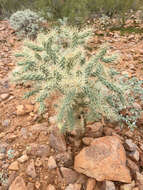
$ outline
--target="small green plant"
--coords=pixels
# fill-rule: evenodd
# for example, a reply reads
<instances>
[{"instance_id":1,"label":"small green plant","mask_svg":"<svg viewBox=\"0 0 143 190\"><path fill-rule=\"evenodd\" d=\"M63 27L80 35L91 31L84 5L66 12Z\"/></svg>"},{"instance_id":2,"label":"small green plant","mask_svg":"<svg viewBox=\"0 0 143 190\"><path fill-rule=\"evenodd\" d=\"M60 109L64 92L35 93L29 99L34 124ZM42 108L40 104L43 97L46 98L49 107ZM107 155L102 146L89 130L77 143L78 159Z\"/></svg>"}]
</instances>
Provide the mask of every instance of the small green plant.
<instances>
[{"instance_id":1,"label":"small green plant","mask_svg":"<svg viewBox=\"0 0 143 190\"><path fill-rule=\"evenodd\" d=\"M12 149L10 149L7 151L8 159L10 159L14 158L14 150Z\"/></svg>"},{"instance_id":2,"label":"small green plant","mask_svg":"<svg viewBox=\"0 0 143 190\"><path fill-rule=\"evenodd\" d=\"M121 114L121 110L133 107L133 104L136 100L137 95L139 94L139 90L134 93L132 91L140 87L141 83L134 83L134 89L133 86L133 82L120 77L119 73L110 68L108 64L115 61L118 55L111 54L107 46L102 46L100 50L95 54L94 52L90 57L88 50L88 43L93 36L93 28L83 28L81 31L74 27L70 27L65 25L61 25L63 26L51 29L47 35L39 34L35 42L27 41L25 42L25 46L22 53L15 54L17 55L19 61L13 73L13 80L16 82L21 82L25 83L31 81L32 90L25 94L25 97L35 96L35 101L39 103L39 109L41 113L44 112L46 106L45 103L46 98L50 97L54 93L59 92L59 104L57 108L57 118L58 126L63 130L73 130L78 125L80 129L84 129L86 122L100 120L102 117L114 121L125 122L131 127L135 126L136 120L139 117L140 109L137 116L132 118L130 122L127 122L129 120L125 115ZM134 97L131 99L128 97Z\"/></svg>"},{"instance_id":3,"label":"small green plant","mask_svg":"<svg viewBox=\"0 0 143 190\"><path fill-rule=\"evenodd\" d=\"M36 37L37 34L40 29L40 25L43 21L43 17L42 19L37 13L32 11L28 9L27 9L23 11L18 11L11 15L10 20L10 24L12 28L16 30L17 34L21 36L34 37Z\"/></svg>"}]
</instances>

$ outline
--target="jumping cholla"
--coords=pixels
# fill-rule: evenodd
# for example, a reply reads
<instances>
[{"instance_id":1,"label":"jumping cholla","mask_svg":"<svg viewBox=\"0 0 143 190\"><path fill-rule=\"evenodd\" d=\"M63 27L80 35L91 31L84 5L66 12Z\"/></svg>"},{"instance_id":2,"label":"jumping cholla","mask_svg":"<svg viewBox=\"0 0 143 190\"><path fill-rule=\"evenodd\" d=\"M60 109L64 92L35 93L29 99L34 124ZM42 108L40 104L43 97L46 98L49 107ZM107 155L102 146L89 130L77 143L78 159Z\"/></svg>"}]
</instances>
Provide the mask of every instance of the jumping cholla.
<instances>
[{"instance_id":1,"label":"jumping cholla","mask_svg":"<svg viewBox=\"0 0 143 190\"><path fill-rule=\"evenodd\" d=\"M50 97L53 93L58 91L60 93L57 119L57 125L64 131L74 130L77 125L81 129L85 128L85 123L92 120L93 121L100 120L102 117L112 121L123 121L132 127L134 126L137 118L140 110L136 110L133 115L133 117L128 118L119 111L131 107L136 99L129 100L130 94L133 94L133 82L129 82L129 80L125 80L116 72L108 66L108 63L113 62L118 57L114 54L110 55L107 46L102 46L98 52L89 54L88 51L88 42L94 37L93 28L84 28L81 30L76 29L78 28L63 25L65 26L52 28L47 34L39 34L35 41L26 41L23 50L23 52L16 55L19 61L13 73L13 80L16 82L23 82L25 83L31 81L32 87L31 91L25 94L25 98L33 95L36 97L35 101L39 103L39 109L41 113L44 112L46 106L45 103L46 98ZM135 83L139 86L140 86L140 83Z\"/></svg>"}]
</instances>

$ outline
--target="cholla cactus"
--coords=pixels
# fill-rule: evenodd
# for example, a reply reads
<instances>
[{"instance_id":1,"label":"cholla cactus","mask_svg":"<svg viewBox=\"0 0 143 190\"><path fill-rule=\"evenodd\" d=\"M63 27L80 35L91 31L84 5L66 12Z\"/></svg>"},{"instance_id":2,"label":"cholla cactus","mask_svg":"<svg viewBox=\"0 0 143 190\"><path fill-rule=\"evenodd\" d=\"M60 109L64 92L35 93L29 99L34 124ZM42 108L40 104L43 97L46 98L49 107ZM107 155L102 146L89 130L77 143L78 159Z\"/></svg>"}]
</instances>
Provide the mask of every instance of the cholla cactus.
<instances>
[{"instance_id":1,"label":"cholla cactus","mask_svg":"<svg viewBox=\"0 0 143 190\"><path fill-rule=\"evenodd\" d=\"M17 34L24 36L33 37L35 37L40 28L39 27L40 24L43 20L43 18L42 18L36 13L28 9L27 9L23 11L18 11L11 15L10 19L10 23L11 27L17 31Z\"/></svg>"},{"instance_id":2,"label":"cholla cactus","mask_svg":"<svg viewBox=\"0 0 143 190\"><path fill-rule=\"evenodd\" d=\"M129 105L128 100L125 95L125 92L130 90L127 86L117 80L114 76L116 73L107 68L106 64L116 60L116 55L109 55L107 46L103 46L96 55L87 56L87 49L86 49L88 41L93 37L93 28L85 28L80 30L66 26L60 26L62 27L52 29L47 35L39 34L35 42L26 42L22 53L17 54L20 60L17 65L13 73L13 80L23 82L25 83L31 81L33 89L24 96L28 97L35 94L36 100L40 105L39 109L43 113L45 106L44 102L46 98L50 97L53 92L59 91L61 95L59 102L57 120L59 126L63 129L73 130L76 124L80 120L84 126L86 120L96 120L102 117L112 120L120 120L122 119L119 111L125 108Z\"/></svg>"}]
</instances>

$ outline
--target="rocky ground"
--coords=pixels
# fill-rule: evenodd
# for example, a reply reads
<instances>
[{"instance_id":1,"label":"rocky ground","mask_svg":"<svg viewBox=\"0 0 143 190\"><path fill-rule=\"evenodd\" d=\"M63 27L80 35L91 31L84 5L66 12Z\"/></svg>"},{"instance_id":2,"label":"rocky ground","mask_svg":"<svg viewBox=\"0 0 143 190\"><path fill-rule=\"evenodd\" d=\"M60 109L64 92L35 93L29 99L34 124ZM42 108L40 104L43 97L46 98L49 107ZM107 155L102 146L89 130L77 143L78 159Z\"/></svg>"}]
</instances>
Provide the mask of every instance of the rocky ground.
<instances>
[{"instance_id":1,"label":"rocky ground","mask_svg":"<svg viewBox=\"0 0 143 190\"><path fill-rule=\"evenodd\" d=\"M14 54L20 47L22 43L15 35L14 31L10 27L7 21L1 21L0 24L0 190L63 190L143 190L143 117L142 115L138 124L138 128L132 131L127 128L122 129L117 125L107 124L100 122L93 123L86 126L88 130L84 137L78 138L74 133L68 136L64 136L57 130L54 110L51 109L51 102L56 101L56 96L47 101L47 110L42 118L37 112L37 106L32 99L26 100L22 100L22 94L28 90L29 86L16 85L10 84L9 75L15 64ZM96 35L91 46L95 50L103 43L108 42L114 51L116 50L120 53L121 58L115 66L117 68L131 77L136 76L143 81L143 34L126 34L122 37L120 32L109 32L100 31L95 29Z\"/></svg>"}]
</instances>

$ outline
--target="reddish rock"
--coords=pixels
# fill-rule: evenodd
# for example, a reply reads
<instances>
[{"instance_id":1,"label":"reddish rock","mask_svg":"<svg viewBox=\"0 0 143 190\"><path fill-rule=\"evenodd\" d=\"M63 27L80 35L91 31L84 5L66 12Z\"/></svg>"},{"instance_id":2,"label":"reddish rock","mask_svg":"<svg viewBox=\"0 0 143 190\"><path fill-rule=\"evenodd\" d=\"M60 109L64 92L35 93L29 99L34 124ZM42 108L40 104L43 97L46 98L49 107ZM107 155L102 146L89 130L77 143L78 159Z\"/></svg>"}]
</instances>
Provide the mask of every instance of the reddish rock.
<instances>
[{"instance_id":1,"label":"reddish rock","mask_svg":"<svg viewBox=\"0 0 143 190\"><path fill-rule=\"evenodd\" d=\"M91 178L89 178L87 182L86 190L94 190L95 188L96 180Z\"/></svg>"},{"instance_id":2,"label":"reddish rock","mask_svg":"<svg viewBox=\"0 0 143 190\"><path fill-rule=\"evenodd\" d=\"M139 168L137 164L131 160L132 159L127 158L127 165L130 169L132 174L136 174L135 173L137 170L139 173Z\"/></svg>"},{"instance_id":3,"label":"reddish rock","mask_svg":"<svg viewBox=\"0 0 143 190\"><path fill-rule=\"evenodd\" d=\"M88 133L87 131L88 137L95 137L93 138L101 137L103 134L103 124L101 122L97 122L91 125L87 125L87 129Z\"/></svg>"},{"instance_id":4,"label":"reddish rock","mask_svg":"<svg viewBox=\"0 0 143 190\"><path fill-rule=\"evenodd\" d=\"M143 185L139 185L138 188L139 186L139 190L143 190Z\"/></svg>"},{"instance_id":5,"label":"reddish rock","mask_svg":"<svg viewBox=\"0 0 143 190\"><path fill-rule=\"evenodd\" d=\"M71 184L76 182L79 176L79 174L73 170L68 168L62 167L60 169L63 177L66 184Z\"/></svg>"},{"instance_id":6,"label":"reddish rock","mask_svg":"<svg viewBox=\"0 0 143 190\"><path fill-rule=\"evenodd\" d=\"M142 168L143 166L143 153L141 151L140 154L140 159L139 163Z\"/></svg>"},{"instance_id":7,"label":"reddish rock","mask_svg":"<svg viewBox=\"0 0 143 190\"><path fill-rule=\"evenodd\" d=\"M56 190L54 186L50 184L49 184L46 190Z\"/></svg>"},{"instance_id":8,"label":"reddish rock","mask_svg":"<svg viewBox=\"0 0 143 190\"><path fill-rule=\"evenodd\" d=\"M113 134L114 132L115 134L115 130L111 128L107 127L104 127L103 131L106 137L107 136L112 136Z\"/></svg>"},{"instance_id":9,"label":"reddish rock","mask_svg":"<svg viewBox=\"0 0 143 190\"><path fill-rule=\"evenodd\" d=\"M27 190L27 188L24 181L22 177L19 176L17 177L16 178L11 185L10 184L9 190Z\"/></svg>"},{"instance_id":10,"label":"reddish rock","mask_svg":"<svg viewBox=\"0 0 143 190\"><path fill-rule=\"evenodd\" d=\"M17 171L13 171L13 173L12 171L8 178L8 185L10 186L16 177L17 177L16 172Z\"/></svg>"},{"instance_id":11,"label":"reddish rock","mask_svg":"<svg viewBox=\"0 0 143 190\"><path fill-rule=\"evenodd\" d=\"M131 139L127 139L125 142L124 146L126 150L131 151L135 151L137 149L137 145L134 143L133 142Z\"/></svg>"},{"instance_id":12,"label":"reddish rock","mask_svg":"<svg viewBox=\"0 0 143 190\"><path fill-rule=\"evenodd\" d=\"M142 145L141 143L140 148L143 152L143 144Z\"/></svg>"},{"instance_id":13,"label":"reddish rock","mask_svg":"<svg viewBox=\"0 0 143 190\"><path fill-rule=\"evenodd\" d=\"M82 141L79 139L75 139L73 140L74 146L75 148L79 149L81 145Z\"/></svg>"},{"instance_id":14,"label":"reddish rock","mask_svg":"<svg viewBox=\"0 0 143 190\"><path fill-rule=\"evenodd\" d=\"M131 132L130 128L129 130L125 132L125 135L130 138L132 138L134 134L132 130Z\"/></svg>"},{"instance_id":15,"label":"reddish rock","mask_svg":"<svg viewBox=\"0 0 143 190\"><path fill-rule=\"evenodd\" d=\"M34 108L33 105L27 104L25 105L18 105L16 108L16 114L19 116L24 115L33 111Z\"/></svg>"},{"instance_id":16,"label":"reddish rock","mask_svg":"<svg viewBox=\"0 0 143 190\"><path fill-rule=\"evenodd\" d=\"M26 151L27 154L29 155L42 157L45 156L49 156L50 154L50 146L45 144L39 144L34 143L30 144Z\"/></svg>"},{"instance_id":17,"label":"reddish rock","mask_svg":"<svg viewBox=\"0 0 143 190\"><path fill-rule=\"evenodd\" d=\"M55 127L51 133L49 138L50 144L50 146L58 152L65 152L66 150L66 142L64 136L59 130L59 129Z\"/></svg>"},{"instance_id":18,"label":"reddish rock","mask_svg":"<svg viewBox=\"0 0 143 190\"><path fill-rule=\"evenodd\" d=\"M66 188L65 190L81 190L81 186L82 188L81 184L69 184Z\"/></svg>"},{"instance_id":19,"label":"reddish rock","mask_svg":"<svg viewBox=\"0 0 143 190\"><path fill-rule=\"evenodd\" d=\"M18 105L16 108L16 114L19 115L24 115L25 114L24 107L23 105Z\"/></svg>"},{"instance_id":20,"label":"reddish rock","mask_svg":"<svg viewBox=\"0 0 143 190\"><path fill-rule=\"evenodd\" d=\"M88 177L86 175L80 174L79 175L79 176L76 182L77 184L81 184L85 186L87 183ZM92 178L91 177L91 179L92 179Z\"/></svg>"},{"instance_id":21,"label":"reddish rock","mask_svg":"<svg viewBox=\"0 0 143 190\"><path fill-rule=\"evenodd\" d=\"M69 150L68 152L60 153L56 155L56 158L55 158L58 163L59 166L69 167L73 165L73 157L71 152Z\"/></svg>"},{"instance_id":22,"label":"reddish rock","mask_svg":"<svg viewBox=\"0 0 143 190\"><path fill-rule=\"evenodd\" d=\"M90 145L94 139L95 138L89 137L86 137L82 138L82 140L83 144L88 145Z\"/></svg>"},{"instance_id":23,"label":"reddish rock","mask_svg":"<svg viewBox=\"0 0 143 190\"><path fill-rule=\"evenodd\" d=\"M1 160L5 159L6 155L4 153L0 153L0 160Z\"/></svg>"},{"instance_id":24,"label":"reddish rock","mask_svg":"<svg viewBox=\"0 0 143 190\"><path fill-rule=\"evenodd\" d=\"M102 190L116 190L115 184L111 181L106 181L103 183Z\"/></svg>"},{"instance_id":25,"label":"reddish rock","mask_svg":"<svg viewBox=\"0 0 143 190\"><path fill-rule=\"evenodd\" d=\"M135 151L130 152L129 151L128 156L135 161L139 161L140 156L139 151L135 150Z\"/></svg>"},{"instance_id":26,"label":"reddish rock","mask_svg":"<svg viewBox=\"0 0 143 190\"><path fill-rule=\"evenodd\" d=\"M122 182L129 183L131 182L131 178L130 173L126 166L126 156L125 151L118 137L112 136L105 136L107 137L102 137L94 140L90 146L82 149L80 153L75 157L74 169L79 172L84 174L90 177L94 178L98 181L109 180L114 181L118 181Z\"/></svg>"},{"instance_id":27,"label":"reddish rock","mask_svg":"<svg viewBox=\"0 0 143 190\"><path fill-rule=\"evenodd\" d=\"M143 185L143 175L141 173L137 172L136 173L136 181L141 185Z\"/></svg>"},{"instance_id":28,"label":"reddish rock","mask_svg":"<svg viewBox=\"0 0 143 190\"><path fill-rule=\"evenodd\" d=\"M15 161L11 163L9 167L9 170L18 171L19 169L18 161Z\"/></svg>"},{"instance_id":29,"label":"reddish rock","mask_svg":"<svg viewBox=\"0 0 143 190\"><path fill-rule=\"evenodd\" d=\"M132 190L133 188L134 186L135 188L135 182L133 180L131 184L125 184L120 186L120 190Z\"/></svg>"},{"instance_id":30,"label":"reddish rock","mask_svg":"<svg viewBox=\"0 0 143 190\"><path fill-rule=\"evenodd\" d=\"M131 190L139 190L139 187L136 187Z\"/></svg>"},{"instance_id":31,"label":"reddish rock","mask_svg":"<svg viewBox=\"0 0 143 190\"><path fill-rule=\"evenodd\" d=\"M34 108L33 105L29 104L25 104L24 107L25 105L25 112L28 113L32 112Z\"/></svg>"},{"instance_id":32,"label":"reddish rock","mask_svg":"<svg viewBox=\"0 0 143 190\"><path fill-rule=\"evenodd\" d=\"M54 160L53 156L50 156L48 160L48 168L51 169L55 169L57 166L55 159Z\"/></svg>"},{"instance_id":33,"label":"reddish rock","mask_svg":"<svg viewBox=\"0 0 143 190\"><path fill-rule=\"evenodd\" d=\"M43 164L41 159L39 158L37 158L35 162L35 166L38 167L42 166L42 164Z\"/></svg>"},{"instance_id":34,"label":"reddish rock","mask_svg":"<svg viewBox=\"0 0 143 190\"><path fill-rule=\"evenodd\" d=\"M26 174L32 177L33 178L35 178L37 176L36 173L34 164L34 160L32 159L31 159L26 171Z\"/></svg>"},{"instance_id":35,"label":"reddish rock","mask_svg":"<svg viewBox=\"0 0 143 190\"><path fill-rule=\"evenodd\" d=\"M3 101L4 100L8 98L10 94L5 93L5 94L0 95L0 97Z\"/></svg>"},{"instance_id":36,"label":"reddish rock","mask_svg":"<svg viewBox=\"0 0 143 190\"><path fill-rule=\"evenodd\" d=\"M39 181L36 181L35 184L35 188L38 190L40 189L41 185Z\"/></svg>"},{"instance_id":37,"label":"reddish rock","mask_svg":"<svg viewBox=\"0 0 143 190\"><path fill-rule=\"evenodd\" d=\"M29 182L27 185L27 190L34 190L34 184Z\"/></svg>"},{"instance_id":38,"label":"reddish rock","mask_svg":"<svg viewBox=\"0 0 143 190\"><path fill-rule=\"evenodd\" d=\"M37 124L30 126L29 126L28 130L31 132L39 132L43 131L48 132L49 131L48 124L49 123L45 122L43 123Z\"/></svg>"},{"instance_id":39,"label":"reddish rock","mask_svg":"<svg viewBox=\"0 0 143 190\"><path fill-rule=\"evenodd\" d=\"M97 186L96 186L94 190L101 190L101 188Z\"/></svg>"},{"instance_id":40,"label":"reddish rock","mask_svg":"<svg viewBox=\"0 0 143 190\"><path fill-rule=\"evenodd\" d=\"M19 161L17 162L24 163L25 162L30 158L25 154L23 155L17 159Z\"/></svg>"}]
</instances>

